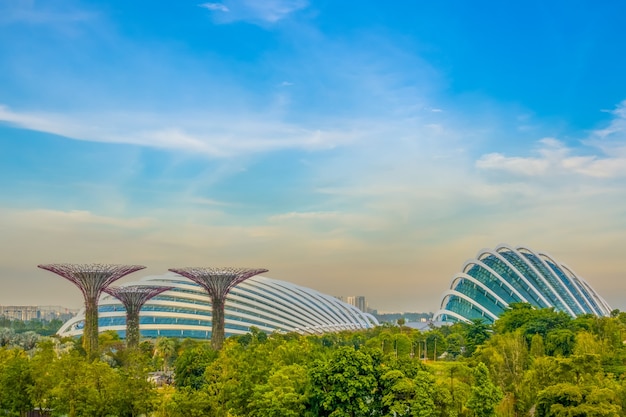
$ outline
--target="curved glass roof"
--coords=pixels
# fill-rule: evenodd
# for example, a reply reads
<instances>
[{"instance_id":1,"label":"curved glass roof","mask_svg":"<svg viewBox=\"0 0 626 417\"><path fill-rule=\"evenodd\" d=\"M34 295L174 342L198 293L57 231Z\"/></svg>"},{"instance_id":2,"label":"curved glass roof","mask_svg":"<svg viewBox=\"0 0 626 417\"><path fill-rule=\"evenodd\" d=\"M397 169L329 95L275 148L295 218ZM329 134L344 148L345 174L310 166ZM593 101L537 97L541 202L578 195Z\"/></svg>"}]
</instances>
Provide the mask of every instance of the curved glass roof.
<instances>
[{"instance_id":1,"label":"curved glass roof","mask_svg":"<svg viewBox=\"0 0 626 417\"><path fill-rule=\"evenodd\" d=\"M450 321L467 321L480 318L491 324L512 302L527 302L537 308L554 307L556 311L563 311L574 317L583 314L591 314L599 316L609 316L611 307L580 277L575 275L572 270L545 253L537 253L526 247L513 247L502 244L493 250L485 249L479 252L476 258L468 260L463 267L463 272L457 274L453 277L450 289L444 293L440 308L433 320Z\"/></svg>"},{"instance_id":2,"label":"curved glass roof","mask_svg":"<svg viewBox=\"0 0 626 417\"><path fill-rule=\"evenodd\" d=\"M336 298L302 286L261 276L255 276L233 287L227 297L225 307L225 332L227 336L247 333L251 326L268 333L276 331L306 334L320 334L328 332L369 328L379 324L374 317ZM143 337L156 337L160 336L207 339L211 338L211 302L209 297L199 285L177 274L168 273L163 275L145 277L139 281L126 283L121 286L142 285L174 287L146 301L140 313L140 332ZM126 312L121 302L112 296L106 295L101 298L99 305L99 331L115 330L124 337ZM84 310L64 324L57 333L62 336L81 336L84 323Z\"/></svg>"}]
</instances>

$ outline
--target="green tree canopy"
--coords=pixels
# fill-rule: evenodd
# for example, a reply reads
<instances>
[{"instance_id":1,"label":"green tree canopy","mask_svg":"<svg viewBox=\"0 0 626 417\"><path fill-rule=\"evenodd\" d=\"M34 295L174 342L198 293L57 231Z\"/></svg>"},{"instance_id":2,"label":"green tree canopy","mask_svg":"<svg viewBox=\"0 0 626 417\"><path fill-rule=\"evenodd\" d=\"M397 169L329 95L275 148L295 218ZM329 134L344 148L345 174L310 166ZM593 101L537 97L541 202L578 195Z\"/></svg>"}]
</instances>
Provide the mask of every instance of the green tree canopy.
<instances>
[{"instance_id":1,"label":"green tree canopy","mask_svg":"<svg viewBox=\"0 0 626 417\"><path fill-rule=\"evenodd\" d=\"M476 417L490 417L495 416L495 409L497 404L503 397L502 391L489 379L489 372L485 364L480 362L474 370L474 384L471 389L471 393L466 407L471 410Z\"/></svg>"}]
</instances>

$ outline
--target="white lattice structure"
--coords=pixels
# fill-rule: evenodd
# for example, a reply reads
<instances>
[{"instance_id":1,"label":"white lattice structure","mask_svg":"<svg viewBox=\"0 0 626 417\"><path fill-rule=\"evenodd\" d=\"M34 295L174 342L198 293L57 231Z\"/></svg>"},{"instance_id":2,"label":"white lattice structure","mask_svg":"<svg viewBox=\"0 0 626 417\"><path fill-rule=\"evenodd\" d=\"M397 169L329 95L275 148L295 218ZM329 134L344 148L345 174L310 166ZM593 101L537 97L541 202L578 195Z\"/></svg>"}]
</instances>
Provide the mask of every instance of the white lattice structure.
<instances>
[{"instance_id":1,"label":"white lattice structure","mask_svg":"<svg viewBox=\"0 0 626 417\"><path fill-rule=\"evenodd\" d=\"M434 316L434 320L451 321L469 321L478 317L489 323L495 321L511 302L527 302L538 308L554 307L556 311L563 311L574 317L583 314L592 314L598 316L609 316L611 308L601 296L597 294L585 280L575 274L570 268L543 252L535 252L525 247L514 247L502 244L493 249L482 249L476 257L465 262L460 273L456 274L452 279L449 290L444 293L440 309Z\"/></svg>"}]
</instances>

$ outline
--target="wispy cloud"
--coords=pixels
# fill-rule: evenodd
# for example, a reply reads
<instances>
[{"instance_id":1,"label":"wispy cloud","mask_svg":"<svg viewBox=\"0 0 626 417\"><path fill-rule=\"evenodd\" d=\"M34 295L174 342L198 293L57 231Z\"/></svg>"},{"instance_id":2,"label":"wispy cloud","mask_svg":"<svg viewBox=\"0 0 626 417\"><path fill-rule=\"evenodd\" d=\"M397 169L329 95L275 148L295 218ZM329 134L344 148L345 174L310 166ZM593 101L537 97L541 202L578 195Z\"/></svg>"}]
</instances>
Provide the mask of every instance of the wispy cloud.
<instances>
[{"instance_id":1,"label":"wispy cloud","mask_svg":"<svg viewBox=\"0 0 626 417\"><path fill-rule=\"evenodd\" d=\"M203 3L198 6L212 11L230 12L228 11L230 11L228 7L221 3Z\"/></svg>"},{"instance_id":2,"label":"wispy cloud","mask_svg":"<svg viewBox=\"0 0 626 417\"><path fill-rule=\"evenodd\" d=\"M615 109L609 112L612 116L610 123L606 127L593 131L589 139L582 142L588 145L598 148L608 155L617 155L626 157L626 99L617 105Z\"/></svg>"},{"instance_id":3,"label":"wispy cloud","mask_svg":"<svg viewBox=\"0 0 626 417\"><path fill-rule=\"evenodd\" d=\"M539 158L507 157L499 153L491 153L483 156L476 162L476 166L481 169L490 170L500 170L519 175L530 176L536 176L543 175L546 173L548 166L548 162Z\"/></svg>"},{"instance_id":4,"label":"wispy cloud","mask_svg":"<svg viewBox=\"0 0 626 417\"><path fill-rule=\"evenodd\" d=\"M54 134L72 139L108 143L122 143L199 153L214 157L227 157L250 153L263 152L287 149L329 149L351 143L359 137L360 133L351 129L323 128L310 128L286 123L271 116L261 114L244 116L220 115L216 114L209 119L191 116L181 116L169 115L170 120L164 122L158 115L132 114L110 114L106 113L65 115L49 113L36 113L16 112L5 106L0 106L0 121L16 127Z\"/></svg>"},{"instance_id":5,"label":"wispy cloud","mask_svg":"<svg viewBox=\"0 0 626 417\"><path fill-rule=\"evenodd\" d=\"M45 230L63 230L68 227L76 228L83 227L113 227L122 230L141 230L155 225L154 220L146 217L134 218L124 218L104 216L85 210L78 210L62 211L47 209L35 209L37 210L14 211L2 210L5 216L20 224L25 225L36 217L39 229L43 224Z\"/></svg>"},{"instance_id":6,"label":"wispy cloud","mask_svg":"<svg viewBox=\"0 0 626 417\"><path fill-rule=\"evenodd\" d=\"M626 101L620 103L612 113L613 117L608 126L592 131L588 137L580 142L587 147L571 147L558 140L551 138L540 140L534 156L506 156L499 152L486 154L476 160L476 167L485 171L497 171L523 177L538 177L574 174L586 177L599 178L617 178L626 176Z\"/></svg>"},{"instance_id":7,"label":"wispy cloud","mask_svg":"<svg viewBox=\"0 0 626 417\"><path fill-rule=\"evenodd\" d=\"M191 203L196 204L201 206L214 207L230 207L234 206L234 204L227 202L215 200L213 199L196 197L190 200Z\"/></svg>"},{"instance_id":8,"label":"wispy cloud","mask_svg":"<svg viewBox=\"0 0 626 417\"><path fill-rule=\"evenodd\" d=\"M283 20L296 11L306 8L308 5L308 0L265 0L261 1L255 0L226 0L221 3L206 3L200 4L200 6L213 12L223 12L214 16L216 23L231 23L237 21L247 21L252 23L273 24Z\"/></svg>"},{"instance_id":9,"label":"wispy cloud","mask_svg":"<svg viewBox=\"0 0 626 417\"><path fill-rule=\"evenodd\" d=\"M370 231L383 231L389 224L389 222L380 217L375 216L355 210L350 212L330 211L304 212L292 212L277 214L272 216L267 220L272 224L284 227L294 227L295 224L304 229L308 229L307 233L315 233L315 231L326 233L330 230L340 230L347 231L351 230Z\"/></svg>"},{"instance_id":10,"label":"wispy cloud","mask_svg":"<svg viewBox=\"0 0 626 417\"><path fill-rule=\"evenodd\" d=\"M29 0L14 0L12 1L0 2L0 24L5 24L24 23L34 25L53 25L57 26L67 24L90 21L95 18L97 14L83 10L68 8L63 9L58 7L50 8L46 2L37 2Z\"/></svg>"}]
</instances>

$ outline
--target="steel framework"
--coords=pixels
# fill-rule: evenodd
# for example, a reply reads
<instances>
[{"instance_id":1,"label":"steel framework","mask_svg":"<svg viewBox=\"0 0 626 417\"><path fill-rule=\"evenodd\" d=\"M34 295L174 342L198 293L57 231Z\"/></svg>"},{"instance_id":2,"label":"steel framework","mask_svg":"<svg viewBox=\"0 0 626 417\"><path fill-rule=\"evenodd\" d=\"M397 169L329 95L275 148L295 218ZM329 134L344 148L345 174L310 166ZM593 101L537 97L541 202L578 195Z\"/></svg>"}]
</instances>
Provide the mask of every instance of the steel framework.
<instances>
[{"instance_id":1,"label":"steel framework","mask_svg":"<svg viewBox=\"0 0 626 417\"><path fill-rule=\"evenodd\" d=\"M80 289L83 295L85 304L85 318L83 334L83 346L89 358L93 358L98 354L98 301L102 291L115 281L129 274L145 268L145 266L135 265L93 264L42 264L37 267L57 274L70 281Z\"/></svg>"},{"instance_id":2,"label":"steel framework","mask_svg":"<svg viewBox=\"0 0 626 417\"><path fill-rule=\"evenodd\" d=\"M225 299L228 293L234 286L247 279L258 274L267 272L267 269L236 268L228 267L186 267L184 268L171 268L169 271L179 274L193 281L205 289L211 298L212 310L212 327L211 342L212 346L216 351L222 348L225 335L224 310Z\"/></svg>"},{"instance_id":3,"label":"steel framework","mask_svg":"<svg viewBox=\"0 0 626 417\"><path fill-rule=\"evenodd\" d=\"M171 289L173 287L152 286L148 286L134 285L136 286L116 287L109 287L104 289L105 292L115 297L124 305L126 312L126 344L128 348L134 348L138 346L140 338L139 325L139 316L142 306L149 300L159 294Z\"/></svg>"}]
</instances>

